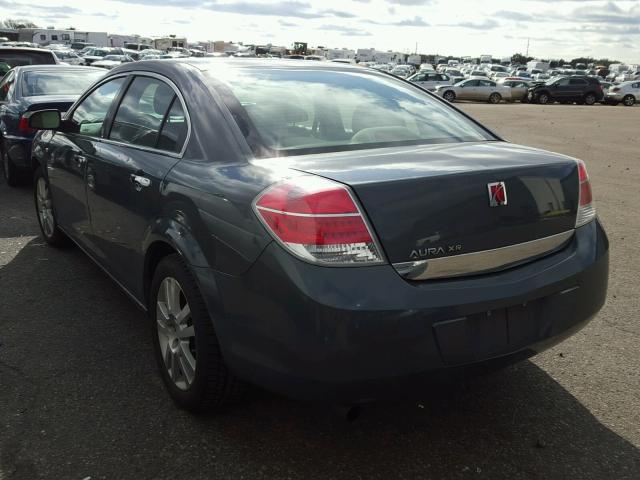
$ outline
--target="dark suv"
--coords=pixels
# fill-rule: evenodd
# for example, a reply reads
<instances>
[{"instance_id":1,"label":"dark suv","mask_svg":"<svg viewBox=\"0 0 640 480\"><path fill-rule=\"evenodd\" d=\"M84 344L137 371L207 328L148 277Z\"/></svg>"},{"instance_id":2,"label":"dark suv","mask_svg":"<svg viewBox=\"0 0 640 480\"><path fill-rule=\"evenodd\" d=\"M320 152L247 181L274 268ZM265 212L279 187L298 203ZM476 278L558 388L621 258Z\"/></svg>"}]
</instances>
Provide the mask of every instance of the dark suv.
<instances>
[{"instance_id":1,"label":"dark suv","mask_svg":"<svg viewBox=\"0 0 640 480\"><path fill-rule=\"evenodd\" d=\"M561 103L574 103L592 105L602 100L604 96L603 88L598 79L585 76L569 76L567 77L557 77L543 84L537 85L529 89L529 99L534 103L546 104L557 101Z\"/></svg>"}]
</instances>

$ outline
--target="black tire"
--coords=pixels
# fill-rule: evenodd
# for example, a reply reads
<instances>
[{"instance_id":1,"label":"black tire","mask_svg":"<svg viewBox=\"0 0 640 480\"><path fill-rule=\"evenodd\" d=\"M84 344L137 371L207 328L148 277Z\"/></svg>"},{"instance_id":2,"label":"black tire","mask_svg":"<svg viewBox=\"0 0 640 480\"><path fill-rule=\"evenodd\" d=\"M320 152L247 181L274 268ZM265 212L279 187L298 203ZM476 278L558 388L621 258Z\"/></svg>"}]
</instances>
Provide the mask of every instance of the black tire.
<instances>
[{"instance_id":1,"label":"black tire","mask_svg":"<svg viewBox=\"0 0 640 480\"><path fill-rule=\"evenodd\" d=\"M455 101L456 97L456 96L455 92L451 90L447 90L447 91L443 93L443 98L449 102L452 103Z\"/></svg>"},{"instance_id":2,"label":"black tire","mask_svg":"<svg viewBox=\"0 0 640 480\"><path fill-rule=\"evenodd\" d=\"M541 92L543 93L538 94L536 98L537 103L544 105L548 104L551 100L550 95L545 92Z\"/></svg>"},{"instance_id":3,"label":"black tire","mask_svg":"<svg viewBox=\"0 0 640 480\"><path fill-rule=\"evenodd\" d=\"M156 359L159 372L174 403L180 408L194 413L212 410L239 401L247 390L247 384L236 377L226 366L212 321L194 277L178 254L172 254L162 259L154 273L149 298L149 320ZM193 327L194 335L189 341L189 349L195 362L193 378L190 383L183 383L182 388L171 376L169 366L165 362L159 337L158 322L159 309L158 304L159 290L165 279L174 279L181 289L180 302L188 303L190 314L187 320L189 327ZM176 360L175 366L179 366L178 371L186 378L181 364Z\"/></svg>"},{"instance_id":4,"label":"black tire","mask_svg":"<svg viewBox=\"0 0 640 480\"><path fill-rule=\"evenodd\" d=\"M42 188L41 182L43 182L48 192L50 192L48 180L44 174L42 167L38 167L34 174L34 201L38 223L42 235L46 242L53 247L60 248L68 246L70 242L68 238L59 228L57 224L53 202L49 194L49 212L51 224L47 225L44 217L43 206L39 198L39 188Z\"/></svg>"},{"instance_id":5,"label":"black tire","mask_svg":"<svg viewBox=\"0 0 640 480\"><path fill-rule=\"evenodd\" d=\"M623 99L622 101L623 105L628 106L633 106L635 103L635 97L632 95L626 95Z\"/></svg>"},{"instance_id":6,"label":"black tire","mask_svg":"<svg viewBox=\"0 0 640 480\"><path fill-rule=\"evenodd\" d=\"M596 95L592 93L587 93L582 100L583 103L590 106L595 104L597 100Z\"/></svg>"},{"instance_id":7,"label":"black tire","mask_svg":"<svg viewBox=\"0 0 640 480\"><path fill-rule=\"evenodd\" d=\"M502 97L499 93L495 92L489 96L488 102L492 104L497 104L501 102L502 98Z\"/></svg>"},{"instance_id":8,"label":"black tire","mask_svg":"<svg viewBox=\"0 0 640 480\"><path fill-rule=\"evenodd\" d=\"M6 182L10 186L15 187L23 185L26 183L26 176L25 172L14 165L5 149L2 149L1 153L2 159L2 166L3 176Z\"/></svg>"}]
</instances>

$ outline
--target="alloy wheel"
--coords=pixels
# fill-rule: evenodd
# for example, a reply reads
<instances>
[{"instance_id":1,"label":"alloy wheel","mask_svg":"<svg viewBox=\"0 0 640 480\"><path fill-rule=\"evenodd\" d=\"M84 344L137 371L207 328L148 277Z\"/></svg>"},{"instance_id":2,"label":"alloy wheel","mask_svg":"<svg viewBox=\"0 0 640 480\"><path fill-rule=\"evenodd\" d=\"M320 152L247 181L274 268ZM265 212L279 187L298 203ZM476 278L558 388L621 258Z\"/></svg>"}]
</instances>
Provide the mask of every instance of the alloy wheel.
<instances>
[{"instance_id":1,"label":"alloy wheel","mask_svg":"<svg viewBox=\"0 0 640 480\"><path fill-rule=\"evenodd\" d=\"M196 364L195 335L190 308L181 286L175 278L165 277L159 287L157 298L156 315L157 331L161 354L169 376L178 389L187 390L195 380Z\"/></svg>"},{"instance_id":2,"label":"alloy wheel","mask_svg":"<svg viewBox=\"0 0 640 480\"><path fill-rule=\"evenodd\" d=\"M595 104L596 99L595 96L596 95L590 94L585 97L584 101L586 105L591 105Z\"/></svg>"},{"instance_id":3,"label":"alloy wheel","mask_svg":"<svg viewBox=\"0 0 640 480\"><path fill-rule=\"evenodd\" d=\"M450 102L453 102L455 99L455 95L453 92L449 91L446 91L444 95L444 99Z\"/></svg>"},{"instance_id":4,"label":"alloy wheel","mask_svg":"<svg viewBox=\"0 0 640 480\"><path fill-rule=\"evenodd\" d=\"M49 188L44 178L39 177L36 186L36 196L38 219L42 229L42 231L47 238L51 237L53 234L55 225L52 206L52 202Z\"/></svg>"},{"instance_id":5,"label":"alloy wheel","mask_svg":"<svg viewBox=\"0 0 640 480\"><path fill-rule=\"evenodd\" d=\"M541 104L547 104L549 100L549 98L547 94L541 94L538 98L538 102Z\"/></svg>"},{"instance_id":6,"label":"alloy wheel","mask_svg":"<svg viewBox=\"0 0 640 480\"><path fill-rule=\"evenodd\" d=\"M635 102L635 98L633 96L629 95L628 95L624 97L623 102L625 106L633 106Z\"/></svg>"}]
</instances>

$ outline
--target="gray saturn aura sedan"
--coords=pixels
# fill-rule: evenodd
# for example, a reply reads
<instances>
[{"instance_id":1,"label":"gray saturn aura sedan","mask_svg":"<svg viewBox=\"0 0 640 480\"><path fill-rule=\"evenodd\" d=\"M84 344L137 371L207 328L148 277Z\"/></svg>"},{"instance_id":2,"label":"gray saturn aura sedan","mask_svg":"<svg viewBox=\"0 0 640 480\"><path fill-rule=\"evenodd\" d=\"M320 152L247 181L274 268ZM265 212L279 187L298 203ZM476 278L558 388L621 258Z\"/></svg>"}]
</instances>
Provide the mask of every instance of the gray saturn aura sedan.
<instances>
[{"instance_id":1,"label":"gray saturn aura sedan","mask_svg":"<svg viewBox=\"0 0 640 480\"><path fill-rule=\"evenodd\" d=\"M391 396L411 396L428 389L430 378L516 362L552 346L584 326L604 304L608 277L608 240L596 216L587 170L581 160L509 143L443 100L406 81L372 70L334 63L248 59L189 59L132 63L115 68L83 94L64 115L52 109L31 113L28 125L39 130L32 149L37 216L46 242L56 247L72 241L92 258L148 315L157 362L168 391L178 406L196 412L235 401L249 383L297 398L352 405Z\"/></svg>"}]
</instances>

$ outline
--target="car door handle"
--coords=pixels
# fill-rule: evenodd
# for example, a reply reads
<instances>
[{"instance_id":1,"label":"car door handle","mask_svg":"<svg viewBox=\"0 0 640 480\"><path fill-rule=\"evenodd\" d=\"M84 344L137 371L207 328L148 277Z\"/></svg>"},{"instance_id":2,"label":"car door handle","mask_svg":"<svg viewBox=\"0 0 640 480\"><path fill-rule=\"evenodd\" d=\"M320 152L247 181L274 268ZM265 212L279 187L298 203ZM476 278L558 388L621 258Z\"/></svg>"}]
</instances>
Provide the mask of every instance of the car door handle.
<instances>
[{"instance_id":1,"label":"car door handle","mask_svg":"<svg viewBox=\"0 0 640 480\"><path fill-rule=\"evenodd\" d=\"M132 183L133 183L136 190L137 191L141 191L142 188L145 188L150 186L152 181L148 178L137 174L131 174L130 179Z\"/></svg>"}]
</instances>

